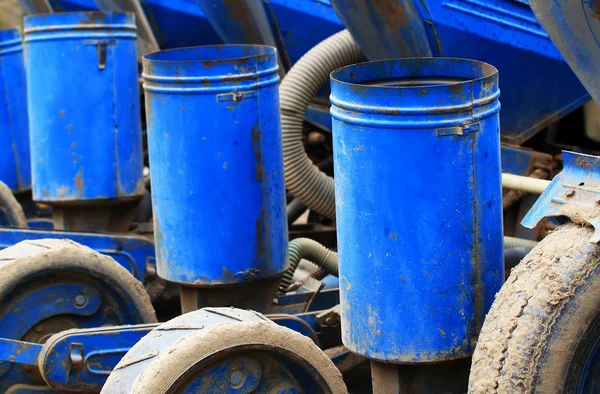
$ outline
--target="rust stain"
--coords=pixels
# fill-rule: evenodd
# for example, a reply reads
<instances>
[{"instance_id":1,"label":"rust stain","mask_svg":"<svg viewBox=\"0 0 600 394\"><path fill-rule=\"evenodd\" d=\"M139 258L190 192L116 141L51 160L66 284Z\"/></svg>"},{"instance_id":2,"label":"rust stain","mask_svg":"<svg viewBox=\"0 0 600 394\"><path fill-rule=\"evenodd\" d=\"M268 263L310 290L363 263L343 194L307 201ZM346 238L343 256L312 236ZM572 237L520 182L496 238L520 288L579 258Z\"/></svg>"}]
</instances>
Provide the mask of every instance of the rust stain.
<instances>
[{"instance_id":1,"label":"rust stain","mask_svg":"<svg viewBox=\"0 0 600 394\"><path fill-rule=\"evenodd\" d=\"M256 160L255 167L256 165L256 180L261 181L263 180L262 160L261 143L261 131L259 126L257 123L252 129L251 137L252 139L254 152Z\"/></svg>"},{"instance_id":2,"label":"rust stain","mask_svg":"<svg viewBox=\"0 0 600 394\"><path fill-rule=\"evenodd\" d=\"M591 162L588 157L577 156L575 159L575 161L576 165L584 169L589 169L591 166Z\"/></svg>"},{"instance_id":3,"label":"rust stain","mask_svg":"<svg viewBox=\"0 0 600 394\"><path fill-rule=\"evenodd\" d=\"M356 148L353 149L356 151L360 151L364 149L364 145L362 145Z\"/></svg>"},{"instance_id":4,"label":"rust stain","mask_svg":"<svg viewBox=\"0 0 600 394\"><path fill-rule=\"evenodd\" d=\"M264 255L265 251L265 246L263 232L263 223L262 219L264 215L264 210L261 210L260 215L260 216L256 221L256 231L257 253L257 257L258 257L260 261Z\"/></svg>"},{"instance_id":5,"label":"rust stain","mask_svg":"<svg viewBox=\"0 0 600 394\"><path fill-rule=\"evenodd\" d=\"M68 187L64 186L63 187L59 187L57 190L57 193L58 197L62 197L68 193L69 189ZM49 192L45 189L44 190L44 194L45 196L49 196Z\"/></svg>"},{"instance_id":6,"label":"rust stain","mask_svg":"<svg viewBox=\"0 0 600 394\"><path fill-rule=\"evenodd\" d=\"M216 61L210 60L206 60L202 62L204 68L210 68L217 64Z\"/></svg>"},{"instance_id":7,"label":"rust stain","mask_svg":"<svg viewBox=\"0 0 600 394\"><path fill-rule=\"evenodd\" d=\"M464 88L463 84L458 83L456 84L450 84L449 86L451 91L456 94L463 93L464 93Z\"/></svg>"},{"instance_id":8,"label":"rust stain","mask_svg":"<svg viewBox=\"0 0 600 394\"><path fill-rule=\"evenodd\" d=\"M387 25L392 26L400 26L407 27L410 25L408 17L405 10L403 6L394 0L371 0L372 7L382 15Z\"/></svg>"},{"instance_id":9,"label":"rust stain","mask_svg":"<svg viewBox=\"0 0 600 394\"><path fill-rule=\"evenodd\" d=\"M63 119L64 119L65 115L65 111L63 108L60 112L60 118Z\"/></svg>"},{"instance_id":10,"label":"rust stain","mask_svg":"<svg viewBox=\"0 0 600 394\"><path fill-rule=\"evenodd\" d=\"M205 87L210 87L212 85L210 81L209 82L208 78L203 78L202 81L202 85Z\"/></svg>"},{"instance_id":11,"label":"rust stain","mask_svg":"<svg viewBox=\"0 0 600 394\"><path fill-rule=\"evenodd\" d=\"M75 177L75 185L78 190L83 193L84 189L84 179L82 175L83 171L83 168L80 168L79 171Z\"/></svg>"},{"instance_id":12,"label":"rust stain","mask_svg":"<svg viewBox=\"0 0 600 394\"><path fill-rule=\"evenodd\" d=\"M106 13L102 11L95 11L93 12L88 12L84 13L86 19L83 19L76 24L78 25L91 25L103 22L104 21L106 17Z\"/></svg>"}]
</instances>

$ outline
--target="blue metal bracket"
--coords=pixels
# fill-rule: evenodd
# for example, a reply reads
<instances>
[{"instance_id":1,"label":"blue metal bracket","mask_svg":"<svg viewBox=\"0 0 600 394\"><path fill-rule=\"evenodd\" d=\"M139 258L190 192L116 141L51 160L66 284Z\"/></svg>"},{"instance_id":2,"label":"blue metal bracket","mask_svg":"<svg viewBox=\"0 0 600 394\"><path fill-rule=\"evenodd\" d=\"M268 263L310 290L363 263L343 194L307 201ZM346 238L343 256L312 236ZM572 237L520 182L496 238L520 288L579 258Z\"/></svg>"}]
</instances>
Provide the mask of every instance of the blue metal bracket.
<instances>
[{"instance_id":1,"label":"blue metal bracket","mask_svg":"<svg viewBox=\"0 0 600 394\"><path fill-rule=\"evenodd\" d=\"M67 330L54 335L43 345L32 343L0 338L0 361L39 366L45 381L54 389L60 392L99 392L111 372L124 355L144 336L159 324L143 324L137 325ZM276 323L290 328L318 342L317 333L327 326L332 326L326 319L333 311L324 311L303 313L298 315L278 314L267 316Z\"/></svg>"},{"instance_id":2,"label":"blue metal bracket","mask_svg":"<svg viewBox=\"0 0 600 394\"><path fill-rule=\"evenodd\" d=\"M38 344L2 338L0 338L0 361L11 362L36 366L38 363L38 356L42 348L42 345Z\"/></svg>"},{"instance_id":3,"label":"blue metal bracket","mask_svg":"<svg viewBox=\"0 0 600 394\"><path fill-rule=\"evenodd\" d=\"M600 242L600 157L564 151L563 155L564 167L562 172L555 177L522 221L522 225L527 228L534 228L543 217L565 216L577 223L584 223L592 225L595 230L590 242L596 243Z\"/></svg>"},{"instance_id":4,"label":"blue metal bracket","mask_svg":"<svg viewBox=\"0 0 600 394\"><path fill-rule=\"evenodd\" d=\"M89 247L101 253L109 256L113 258L120 264L129 271L140 281L144 280L147 276L155 274L155 252L153 243L141 236L118 235L110 234L73 232L39 229L28 229L0 228L0 249L4 249L22 241L44 239L48 238L59 239L68 239Z\"/></svg>"},{"instance_id":5,"label":"blue metal bracket","mask_svg":"<svg viewBox=\"0 0 600 394\"><path fill-rule=\"evenodd\" d=\"M40 354L39 361L44 378L55 390L72 392L79 390L90 392L99 392L113 369L129 349L158 324L143 324L145 325L119 326L106 328L78 329L65 331L55 335L48 340Z\"/></svg>"}]
</instances>

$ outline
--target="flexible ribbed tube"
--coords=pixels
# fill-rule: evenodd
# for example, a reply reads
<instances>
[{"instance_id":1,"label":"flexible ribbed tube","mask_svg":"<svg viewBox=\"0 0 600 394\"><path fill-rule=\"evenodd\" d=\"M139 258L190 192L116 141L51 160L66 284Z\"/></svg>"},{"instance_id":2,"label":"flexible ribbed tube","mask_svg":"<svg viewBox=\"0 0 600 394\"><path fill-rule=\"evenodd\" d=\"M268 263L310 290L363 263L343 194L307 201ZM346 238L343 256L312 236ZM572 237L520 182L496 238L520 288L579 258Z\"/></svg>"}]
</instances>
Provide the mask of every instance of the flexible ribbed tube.
<instances>
[{"instance_id":1,"label":"flexible ribbed tube","mask_svg":"<svg viewBox=\"0 0 600 394\"><path fill-rule=\"evenodd\" d=\"M289 242L288 249L288 255L289 267L286 271L280 283L279 290L279 294L285 294L292 282L294 273L302 259L306 259L320 268L322 268L327 273L338 277L338 255L319 243L309 238L298 238Z\"/></svg>"},{"instance_id":2,"label":"flexible ribbed tube","mask_svg":"<svg viewBox=\"0 0 600 394\"><path fill-rule=\"evenodd\" d=\"M363 58L362 52L348 31L344 30L329 37L307 52L291 69L283 80L280 86L280 98L286 187L298 200L311 209L320 214L329 218L335 218L334 182L332 178L320 170L310 159L305 151L302 139L303 133L303 120L308 106L319 89L329 81L329 76L331 72L341 67L358 62Z\"/></svg>"},{"instance_id":3,"label":"flexible ribbed tube","mask_svg":"<svg viewBox=\"0 0 600 394\"><path fill-rule=\"evenodd\" d=\"M536 246L538 242L530 240L512 237L505 236L504 239L504 249L508 249L524 247L528 247L532 248Z\"/></svg>"}]
</instances>

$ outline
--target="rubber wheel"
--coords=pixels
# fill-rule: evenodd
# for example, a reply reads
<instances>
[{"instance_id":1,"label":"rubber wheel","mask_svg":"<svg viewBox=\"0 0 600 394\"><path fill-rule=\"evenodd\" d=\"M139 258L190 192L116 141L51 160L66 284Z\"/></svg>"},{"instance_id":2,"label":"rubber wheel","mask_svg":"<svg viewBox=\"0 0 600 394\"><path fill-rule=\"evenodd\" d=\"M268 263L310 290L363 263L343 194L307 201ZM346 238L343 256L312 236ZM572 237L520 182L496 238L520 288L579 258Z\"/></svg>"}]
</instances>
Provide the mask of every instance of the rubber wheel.
<instances>
[{"instance_id":1,"label":"rubber wheel","mask_svg":"<svg viewBox=\"0 0 600 394\"><path fill-rule=\"evenodd\" d=\"M70 328L85 328L105 324L129 324L156 323L156 316L149 297L141 283L112 258L69 240L49 239L31 241L24 241L0 251L0 333L0 337L42 343L53 334ZM97 311L90 315L77 315L66 313L58 313L49 317L41 317L51 309L59 296L54 294L47 298L46 305L26 310L28 325L22 327L17 324L3 324L8 316L13 316L11 321L15 321L15 316L20 313L15 305L34 295L62 286L61 282L66 285L79 284L95 290L98 299L86 301L86 305L97 302L99 306ZM14 364L7 366L4 362L0 364L0 391L4 392L12 386L34 385L38 391L44 389L44 371L37 372L29 366ZM27 330L24 335L15 336L9 332Z\"/></svg>"},{"instance_id":2,"label":"rubber wheel","mask_svg":"<svg viewBox=\"0 0 600 394\"><path fill-rule=\"evenodd\" d=\"M335 394L347 393L341 374L328 357L308 338L294 331L276 324L256 312L230 308L206 308L180 316L159 326L147 335L130 350L114 369L102 390L102 394L247 393L308 393L312 394L327 393ZM241 372L236 382L231 378L236 371ZM295 384L296 389L289 389L291 382ZM255 364L254 373L249 366Z\"/></svg>"},{"instance_id":3,"label":"rubber wheel","mask_svg":"<svg viewBox=\"0 0 600 394\"><path fill-rule=\"evenodd\" d=\"M7 185L0 181L0 209L5 215L10 227L27 228L28 226L27 221L22 207L13 194L11 190Z\"/></svg>"},{"instance_id":4,"label":"rubber wheel","mask_svg":"<svg viewBox=\"0 0 600 394\"><path fill-rule=\"evenodd\" d=\"M600 261L600 246L589 242L593 232L592 228L570 223L549 235L524 258L513 270L498 294L484 322L473 357L469 386L469 393L565 393L590 392L600 384Z\"/></svg>"}]
</instances>

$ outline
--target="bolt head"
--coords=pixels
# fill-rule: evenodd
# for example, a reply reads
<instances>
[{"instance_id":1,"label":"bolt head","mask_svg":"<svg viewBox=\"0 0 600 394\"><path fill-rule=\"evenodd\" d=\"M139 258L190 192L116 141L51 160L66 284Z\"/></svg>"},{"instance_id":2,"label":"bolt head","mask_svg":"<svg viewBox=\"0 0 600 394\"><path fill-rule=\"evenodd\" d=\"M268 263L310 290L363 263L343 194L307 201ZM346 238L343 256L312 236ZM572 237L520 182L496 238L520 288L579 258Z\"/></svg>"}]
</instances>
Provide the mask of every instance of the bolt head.
<instances>
[{"instance_id":1,"label":"bolt head","mask_svg":"<svg viewBox=\"0 0 600 394\"><path fill-rule=\"evenodd\" d=\"M233 371L229 376L229 383L234 387L238 387L242 385L244 378L243 374L239 371Z\"/></svg>"},{"instance_id":2,"label":"bolt head","mask_svg":"<svg viewBox=\"0 0 600 394\"><path fill-rule=\"evenodd\" d=\"M87 303L87 299L84 294L79 294L75 296L74 301L74 305L78 307L82 307Z\"/></svg>"}]
</instances>

